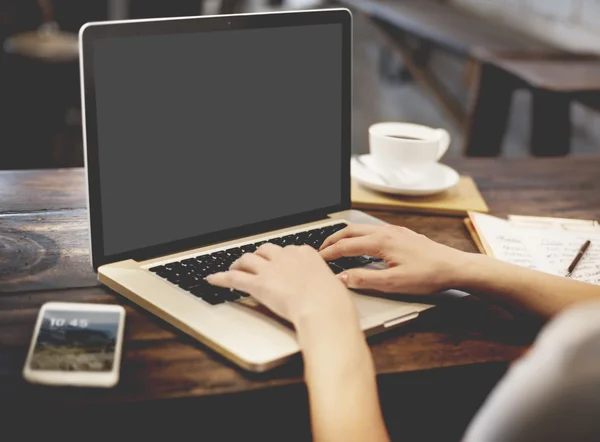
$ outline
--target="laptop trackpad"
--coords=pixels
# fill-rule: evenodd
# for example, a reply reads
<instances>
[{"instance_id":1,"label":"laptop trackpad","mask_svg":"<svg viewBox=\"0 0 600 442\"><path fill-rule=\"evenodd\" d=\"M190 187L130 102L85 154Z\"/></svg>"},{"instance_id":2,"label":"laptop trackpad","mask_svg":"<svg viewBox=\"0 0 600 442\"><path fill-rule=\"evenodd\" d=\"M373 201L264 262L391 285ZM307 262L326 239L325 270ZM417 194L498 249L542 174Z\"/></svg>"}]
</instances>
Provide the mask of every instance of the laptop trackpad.
<instances>
[{"instance_id":1,"label":"laptop trackpad","mask_svg":"<svg viewBox=\"0 0 600 442\"><path fill-rule=\"evenodd\" d=\"M351 297L357 308L361 329L366 330L378 326L390 321L413 313L418 313L434 306L433 305L414 302L406 302L385 298L364 295L349 291ZM235 305L266 316L270 319L275 321L291 329L294 328L292 324L274 313L269 309L254 299L250 297L238 300Z\"/></svg>"}]
</instances>

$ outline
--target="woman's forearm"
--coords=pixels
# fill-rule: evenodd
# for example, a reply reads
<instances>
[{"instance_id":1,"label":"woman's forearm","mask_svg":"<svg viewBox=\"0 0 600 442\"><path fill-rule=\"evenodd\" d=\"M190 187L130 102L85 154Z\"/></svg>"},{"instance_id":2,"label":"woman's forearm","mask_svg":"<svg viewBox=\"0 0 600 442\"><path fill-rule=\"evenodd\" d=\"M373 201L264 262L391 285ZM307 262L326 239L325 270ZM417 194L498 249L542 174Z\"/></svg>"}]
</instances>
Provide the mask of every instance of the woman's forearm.
<instances>
[{"instance_id":1,"label":"woman's forearm","mask_svg":"<svg viewBox=\"0 0 600 442\"><path fill-rule=\"evenodd\" d=\"M305 375L309 396L313 436L316 442L343 441L387 441L388 439L379 404L375 373L371 355L363 333L357 325L357 321L347 321L348 315L339 315L343 319L341 323L332 317L315 324L320 319L309 319L312 323L308 326L297 325L298 336L302 348L305 366Z\"/></svg>"},{"instance_id":2,"label":"woman's forearm","mask_svg":"<svg viewBox=\"0 0 600 442\"><path fill-rule=\"evenodd\" d=\"M510 264L482 255L470 254L467 259L455 272L455 280L452 286L471 292L476 292L482 296L486 296L492 301L509 305L536 314L545 318L550 318L571 305L585 300L600 299L600 287L566 278L540 272Z\"/></svg>"}]
</instances>

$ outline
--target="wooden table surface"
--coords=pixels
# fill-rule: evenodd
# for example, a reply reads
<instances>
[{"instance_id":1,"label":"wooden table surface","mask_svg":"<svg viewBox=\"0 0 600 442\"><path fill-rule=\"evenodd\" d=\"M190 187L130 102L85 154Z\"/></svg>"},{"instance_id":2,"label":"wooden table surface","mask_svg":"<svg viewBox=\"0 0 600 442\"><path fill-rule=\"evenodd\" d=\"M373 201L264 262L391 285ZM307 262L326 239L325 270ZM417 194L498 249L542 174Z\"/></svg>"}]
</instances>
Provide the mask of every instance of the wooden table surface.
<instances>
[{"instance_id":1,"label":"wooden table surface","mask_svg":"<svg viewBox=\"0 0 600 442\"><path fill-rule=\"evenodd\" d=\"M562 58L556 57L524 59L507 57L506 58L498 57L494 58L492 62L496 65L509 72L523 81L534 87L562 93L595 92L600 92L600 58L592 58L576 59L572 56Z\"/></svg>"},{"instance_id":2,"label":"wooden table surface","mask_svg":"<svg viewBox=\"0 0 600 442\"><path fill-rule=\"evenodd\" d=\"M0 172L0 400L16 401L34 397L36 403L58 405L130 403L152 399L215 396L225 393L238 393L291 384L302 384L302 365L299 359L268 373L257 375L246 373L172 327L98 284L88 262L87 219L83 169L64 170ZM444 368L461 367L498 363L507 364L519 356L531 342L535 332L498 308L472 298L447 302L413 324L372 339L372 350L378 374L400 375ZM127 308L127 322L120 384L115 388L106 390L49 388L29 385L22 380L21 371L37 314L41 305L49 301L120 303ZM472 159L447 162L462 173L473 175L493 214L503 215L509 213L600 219L600 159L566 159L524 159L522 160ZM371 212L385 221L407 226L440 242L468 251L476 250L460 218L377 212Z\"/></svg>"},{"instance_id":3,"label":"wooden table surface","mask_svg":"<svg viewBox=\"0 0 600 442\"><path fill-rule=\"evenodd\" d=\"M498 21L483 17L471 11L458 8L447 2L424 0L395 1L367 0L340 0L342 5L388 23L397 29L418 37L463 56L477 59L485 55L503 53L518 54L547 54L560 52L559 49L514 27Z\"/></svg>"}]
</instances>

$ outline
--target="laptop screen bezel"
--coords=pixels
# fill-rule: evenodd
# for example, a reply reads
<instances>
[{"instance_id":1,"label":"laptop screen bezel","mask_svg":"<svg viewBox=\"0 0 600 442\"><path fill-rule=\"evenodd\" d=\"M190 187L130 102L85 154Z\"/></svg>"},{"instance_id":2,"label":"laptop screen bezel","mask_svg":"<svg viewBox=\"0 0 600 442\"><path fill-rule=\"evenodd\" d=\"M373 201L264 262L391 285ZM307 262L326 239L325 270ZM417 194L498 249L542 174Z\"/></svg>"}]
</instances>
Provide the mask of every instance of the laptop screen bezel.
<instances>
[{"instance_id":1,"label":"laptop screen bezel","mask_svg":"<svg viewBox=\"0 0 600 442\"><path fill-rule=\"evenodd\" d=\"M349 209L351 205L350 190L351 121L352 57L351 11L340 9L284 12L257 14L239 14L224 16L207 16L90 23L81 28L79 36L80 44L80 64L85 160L86 165L91 257L94 270L105 264L130 259L139 261L283 228L303 223L326 218L328 214ZM104 253L104 245L99 162L93 50L95 41L101 38L217 31L230 29L235 30L313 25L318 24L340 24L342 28L342 70L341 77L342 97L341 110L342 114L341 155L340 163L342 180L341 187L340 204L244 226L109 255Z\"/></svg>"}]
</instances>

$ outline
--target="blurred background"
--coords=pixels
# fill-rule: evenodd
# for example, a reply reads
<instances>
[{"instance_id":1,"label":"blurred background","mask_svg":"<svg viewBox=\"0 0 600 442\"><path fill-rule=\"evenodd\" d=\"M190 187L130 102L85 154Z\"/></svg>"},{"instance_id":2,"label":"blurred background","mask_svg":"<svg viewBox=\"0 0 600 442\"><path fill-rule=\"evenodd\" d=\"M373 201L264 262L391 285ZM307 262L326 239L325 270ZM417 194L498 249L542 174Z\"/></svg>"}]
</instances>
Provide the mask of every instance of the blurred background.
<instances>
[{"instance_id":1,"label":"blurred background","mask_svg":"<svg viewBox=\"0 0 600 442\"><path fill-rule=\"evenodd\" d=\"M114 19L302 9L337 6L349 6L354 12L354 100L353 151L368 152L367 131L369 125L378 121L409 121L447 129L454 136L448 156L506 156L510 157L572 155L594 155L600 153L600 61L600 0L394 0L390 1L352 0L340 3L316 2L312 0L0 0L0 169L18 169L83 166L77 35L78 28L85 22Z\"/></svg>"}]
</instances>

